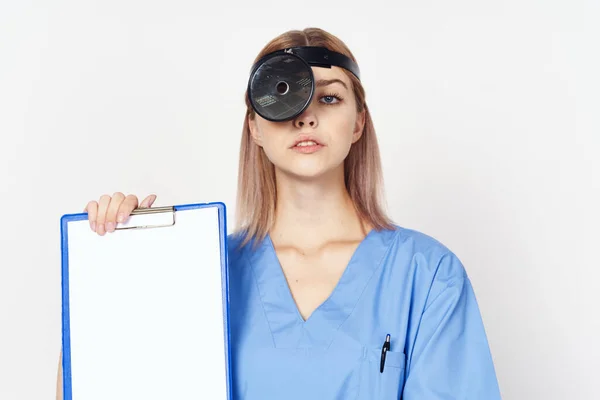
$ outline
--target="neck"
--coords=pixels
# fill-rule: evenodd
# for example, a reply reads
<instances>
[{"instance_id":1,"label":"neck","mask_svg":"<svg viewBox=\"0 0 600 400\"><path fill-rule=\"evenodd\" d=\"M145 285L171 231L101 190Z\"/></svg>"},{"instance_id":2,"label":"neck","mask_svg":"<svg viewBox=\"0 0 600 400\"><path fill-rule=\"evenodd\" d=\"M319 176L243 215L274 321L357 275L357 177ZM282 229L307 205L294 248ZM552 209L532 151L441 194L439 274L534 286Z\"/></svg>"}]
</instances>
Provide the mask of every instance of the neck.
<instances>
[{"instance_id":1,"label":"neck","mask_svg":"<svg viewBox=\"0 0 600 400\"><path fill-rule=\"evenodd\" d=\"M277 193L277 199L275 217L275 222L270 234L274 242L285 244L293 244L298 247L313 248L330 241L345 240L361 240L367 233L355 209L344 183L343 168L340 168L329 175L310 180L303 180L287 175L280 171L276 171Z\"/></svg>"}]
</instances>

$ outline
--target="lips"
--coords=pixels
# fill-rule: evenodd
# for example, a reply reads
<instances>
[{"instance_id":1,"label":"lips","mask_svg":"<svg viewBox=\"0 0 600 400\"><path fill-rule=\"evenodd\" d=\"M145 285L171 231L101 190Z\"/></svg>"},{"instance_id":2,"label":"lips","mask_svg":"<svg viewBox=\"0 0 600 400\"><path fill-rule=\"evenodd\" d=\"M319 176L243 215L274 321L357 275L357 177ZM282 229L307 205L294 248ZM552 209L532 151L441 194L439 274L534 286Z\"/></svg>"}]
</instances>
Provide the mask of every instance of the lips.
<instances>
[{"instance_id":1,"label":"lips","mask_svg":"<svg viewBox=\"0 0 600 400\"><path fill-rule=\"evenodd\" d=\"M291 147L291 148L298 147L320 146L324 145L315 137L313 136L299 136L295 141Z\"/></svg>"},{"instance_id":2,"label":"lips","mask_svg":"<svg viewBox=\"0 0 600 400\"><path fill-rule=\"evenodd\" d=\"M297 138L293 144L290 149L295 152L301 154L312 154L317 152L325 146L315 137L307 135L302 135Z\"/></svg>"},{"instance_id":3,"label":"lips","mask_svg":"<svg viewBox=\"0 0 600 400\"><path fill-rule=\"evenodd\" d=\"M307 147L320 145L320 144L314 141L303 141L298 143L293 147Z\"/></svg>"}]
</instances>

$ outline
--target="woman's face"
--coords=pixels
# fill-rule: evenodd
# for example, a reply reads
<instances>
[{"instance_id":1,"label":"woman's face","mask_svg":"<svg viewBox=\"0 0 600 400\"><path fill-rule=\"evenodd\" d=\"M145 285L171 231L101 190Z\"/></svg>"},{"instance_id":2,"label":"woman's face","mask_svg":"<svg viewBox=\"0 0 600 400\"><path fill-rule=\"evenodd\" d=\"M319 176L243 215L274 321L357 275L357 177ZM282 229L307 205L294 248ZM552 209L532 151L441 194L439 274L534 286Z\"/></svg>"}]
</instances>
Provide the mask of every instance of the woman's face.
<instances>
[{"instance_id":1,"label":"woman's face","mask_svg":"<svg viewBox=\"0 0 600 400\"><path fill-rule=\"evenodd\" d=\"M251 135L256 144L263 148L267 156L277 169L284 173L300 178L314 178L343 167L343 162L349 152L351 145L360 138L364 125L364 112L357 113L356 104L351 81L339 67L326 68L312 67L315 83L315 92L310 105L297 117L291 121L279 122L268 121L257 115L249 121Z\"/></svg>"}]
</instances>

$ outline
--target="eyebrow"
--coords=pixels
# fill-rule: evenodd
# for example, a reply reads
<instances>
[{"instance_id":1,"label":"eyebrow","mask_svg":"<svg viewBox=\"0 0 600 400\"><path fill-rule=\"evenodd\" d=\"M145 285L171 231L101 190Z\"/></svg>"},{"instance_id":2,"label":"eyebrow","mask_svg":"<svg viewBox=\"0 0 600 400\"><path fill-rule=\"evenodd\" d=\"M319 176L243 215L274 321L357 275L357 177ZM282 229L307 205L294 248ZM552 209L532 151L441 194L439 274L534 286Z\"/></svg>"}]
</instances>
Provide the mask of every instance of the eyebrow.
<instances>
[{"instance_id":1,"label":"eyebrow","mask_svg":"<svg viewBox=\"0 0 600 400\"><path fill-rule=\"evenodd\" d=\"M335 83L339 83L344 86L344 88L348 89L346 83L341 80L336 78L337 79L328 79L330 80L324 79L319 80L316 82L316 86L319 87L326 86Z\"/></svg>"}]
</instances>

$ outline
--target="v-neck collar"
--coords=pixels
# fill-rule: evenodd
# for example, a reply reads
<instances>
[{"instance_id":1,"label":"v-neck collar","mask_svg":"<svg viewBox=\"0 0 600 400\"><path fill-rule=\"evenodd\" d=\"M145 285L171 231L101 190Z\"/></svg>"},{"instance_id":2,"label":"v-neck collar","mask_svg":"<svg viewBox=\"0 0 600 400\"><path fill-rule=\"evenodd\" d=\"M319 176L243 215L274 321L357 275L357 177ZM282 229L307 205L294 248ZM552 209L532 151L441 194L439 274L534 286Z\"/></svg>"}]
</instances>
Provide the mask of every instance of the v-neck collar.
<instances>
[{"instance_id":1,"label":"v-neck collar","mask_svg":"<svg viewBox=\"0 0 600 400\"><path fill-rule=\"evenodd\" d=\"M378 231L373 229L363 239L356 248L338 282L327 299L314 310L307 320L303 319L293 298L270 236L268 234L250 258L250 265L254 272L263 307L276 347L288 348L309 347L328 347L335 333L344 321L350 316L375 270L379 267L397 231L384 230Z\"/></svg>"}]
</instances>

